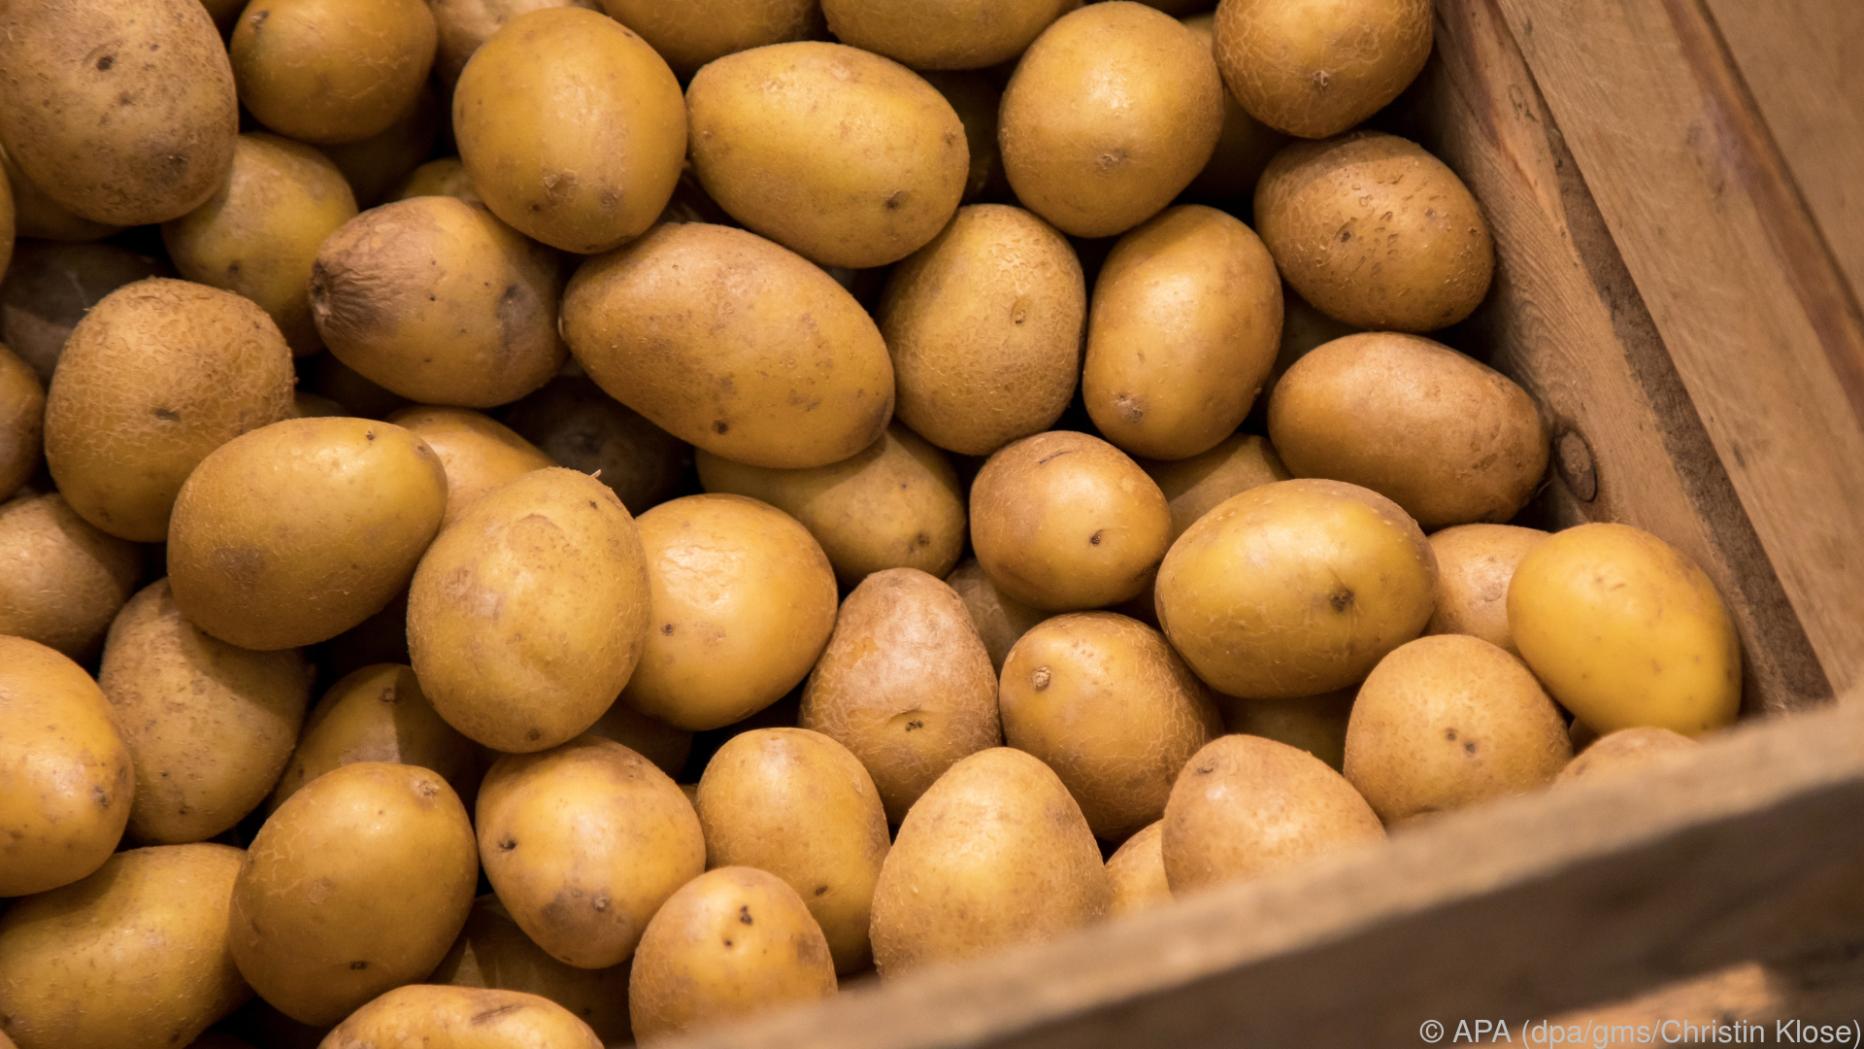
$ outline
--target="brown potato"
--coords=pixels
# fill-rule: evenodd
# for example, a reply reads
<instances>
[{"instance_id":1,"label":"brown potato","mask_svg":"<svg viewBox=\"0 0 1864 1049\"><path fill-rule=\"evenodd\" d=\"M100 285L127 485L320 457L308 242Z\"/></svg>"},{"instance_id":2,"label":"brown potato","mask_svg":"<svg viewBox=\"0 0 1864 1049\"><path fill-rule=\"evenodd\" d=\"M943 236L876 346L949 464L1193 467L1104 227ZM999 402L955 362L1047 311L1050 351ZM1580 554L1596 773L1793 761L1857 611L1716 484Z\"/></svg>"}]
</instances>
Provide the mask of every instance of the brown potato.
<instances>
[{"instance_id":1,"label":"brown potato","mask_svg":"<svg viewBox=\"0 0 1864 1049\"><path fill-rule=\"evenodd\" d=\"M670 777L679 776L684 769L693 747L693 733L670 725L641 713L617 700L588 730L586 734L620 743L651 761Z\"/></svg>"},{"instance_id":2,"label":"brown potato","mask_svg":"<svg viewBox=\"0 0 1864 1049\"><path fill-rule=\"evenodd\" d=\"M1001 743L996 681L987 653L960 598L939 580L913 569L894 569L871 575L850 594L803 693L799 721L802 727L824 734L847 747L871 773L890 820L897 823L939 776L962 758Z\"/></svg>"},{"instance_id":3,"label":"brown potato","mask_svg":"<svg viewBox=\"0 0 1864 1049\"><path fill-rule=\"evenodd\" d=\"M1413 142L1380 132L1360 132L1325 141L1293 143L1276 154L1257 185L1254 201L1255 225L1285 280L1305 301L1338 320L1354 327L1429 332L1464 320L1484 298L1494 271L1494 250L1488 223L1467 187L1445 164Z\"/></svg>"},{"instance_id":4,"label":"brown potato","mask_svg":"<svg viewBox=\"0 0 1864 1049\"><path fill-rule=\"evenodd\" d=\"M21 241L0 290L0 337L47 383L74 327L94 305L123 285L167 272L163 261L114 244L68 244Z\"/></svg>"},{"instance_id":5,"label":"brown potato","mask_svg":"<svg viewBox=\"0 0 1864 1049\"><path fill-rule=\"evenodd\" d=\"M4 174L6 188L0 192L10 197L14 232L20 239L33 238L69 242L94 241L121 231L120 227L93 222L77 215L53 201L28 181L4 150L0 147L0 174Z\"/></svg>"},{"instance_id":6,"label":"brown potato","mask_svg":"<svg viewBox=\"0 0 1864 1049\"><path fill-rule=\"evenodd\" d=\"M1570 761L1555 778L1556 783L1569 782L1582 776L1609 777L1636 773L1661 756L1675 751L1695 749L1697 740L1662 727L1644 726L1617 730L1597 739Z\"/></svg>"},{"instance_id":7,"label":"brown potato","mask_svg":"<svg viewBox=\"0 0 1864 1049\"><path fill-rule=\"evenodd\" d=\"M1162 850L1162 818L1134 833L1107 859L1106 868L1112 893L1108 916L1116 917L1154 908L1169 903L1172 897L1163 863Z\"/></svg>"},{"instance_id":8,"label":"brown potato","mask_svg":"<svg viewBox=\"0 0 1864 1049\"><path fill-rule=\"evenodd\" d=\"M974 559L967 559L946 577L946 582L963 600L971 620L990 656L993 668L1000 671L1004 660L1014 643L1031 628L1046 618L1046 614L1009 596L997 587Z\"/></svg>"},{"instance_id":9,"label":"brown potato","mask_svg":"<svg viewBox=\"0 0 1864 1049\"><path fill-rule=\"evenodd\" d=\"M39 469L42 463L42 443L45 391L36 373L28 364L4 345L0 343L0 502L10 499Z\"/></svg>"},{"instance_id":10,"label":"brown potato","mask_svg":"<svg viewBox=\"0 0 1864 1049\"><path fill-rule=\"evenodd\" d=\"M966 203L974 203L987 196L1008 197L1008 184L1003 172L998 137L999 112L1002 90L990 73L981 71L922 71L922 75L944 96L959 118L964 129L969 155L969 173L962 199Z\"/></svg>"},{"instance_id":11,"label":"brown potato","mask_svg":"<svg viewBox=\"0 0 1864 1049\"><path fill-rule=\"evenodd\" d=\"M1258 435L1237 433L1227 438L1205 453L1183 459L1163 462L1150 461L1141 463L1166 497L1171 516L1171 538L1174 542L1198 519L1232 496L1264 484L1291 478L1269 440Z\"/></svg>"},{"instance_id":12,"label":"brown potato","mask_svg":"<svg viewBox=\"0 0 1864 1049\"><path fill-rule=\"evenodd\" d=\"M935 445L966 455L987 455L1011 441L1048 429L1070 404L1079 376L1087 297L1081 265L1068 241L1041 219L1018 208L999 204L964 207L934 241L893 270L877 315L897 374L899 419Z\"/></svg>"},{"instance_id":13,"label":"brown potato","mask_svg":"<svg viewBox=\"0 0 1864 1049\"><path fill-rule=\"evenodd\" d=\"M1079 5L1080 0L940 0L916 3L911 0L822 0L830 31L844 43L883 55L920 70L977 69L998 65L1016 58L1059 16Z\"/></svg>"},{"instance_id":14,"label":"brown potato","mask_svg":"<svg viewBox=\"0 0 1864 1049\"><path fill-rule=\"evenodd\" d=\"M1263 737L1308 751L1337 771L1343 767L1347 727L1357 688L1346 688L1313 696L1303 696L1284 699L1262 699L1215 695L1226 729L1232 733Z\"/></svg>"},{"instance_id":15,"label":"brown potato","mask_svg":"<svg viewBox=\"0 0 1864 1049\"><path fill-rule=\"evenodd\" d=\"M1226 90L1224 94L1222 129L1212 157L1188 188L1190 196L1217 202L1247 202L1252 195L1255 184L1275 151L1285 144L1286 136L1259 121L1238 103L1234 95ZM1214 13L1204 13L1181 18L1182 23L1214 52ZM1174 7L1185 10L1208 5L1202 0L1180 1L1175 4L1154 1L1148 4L1175 14Z\"/></svg>"},{"instance_id":16,"label":"brown potato","mask_svg":"<svg viewBox=\"0 0 1864 1049\"><path fill-rule=\"evenodd\" d=\"M384 131L354 142L323 146L322 150L342 171L352 187L359 206L366 208L379 203L417 167L431 155L446 114L433 90L428 87L420 92L413 107Z\"/></svg>"},{"instance_id":17,"label":"brown potato","mask_svg":"<svg viewBox=\"0 0 1864 1049\"><path fill-rule=\"evenodd\" d=\"M228 44L241 102L261 124L289 138L312 143L351 143L382 133L412 109L433 65L436 46L436 20L423 0L251 0L238 20Z\"/></svg>"},{"instance_id":18,"label":"brown potato","mask_svg":"<svg viewBox=\"0 0 1864 1049\"><path fill-rule=\"evenodd\" d=\"M95 529L75 513L58 494L34 495L29 492L0 505L0 633L39 642L75 659L88 659L96 650L115 615L132 594L141 573L141 552L135 545Z\"/></svg>"},{"instance_id":19,"label":"brown potato","mask_svg":"<svg viewBox=\"0 0 1864 1049\"><path fill-rule=\"evenodd\" d=\"M353 671L335 682L312 709L267 806L272 811L307 784L335 768L361 762L384 762L418 766L438 772L463 800L475 794L483 762L476 747L439 717L423 694L411 667L397 664L376 664Z\"/></svg>"},{"instance_id":20,"label":"brown potato","mask_svg":"<svg viewBox=\"0 0 1864 1049\"><path fill-rule=\"evenodd\" d=\"M544 8L571 7L600 10L599 0L429 0L437 31L437 49L433 70L442 84L450 86L456 83L466 63L484 42L516 16Z\"/></svg>"},{"instance_id":21,"label":"brown potato","mask_svg":"<svg viewBox=\"0 0 1864 1049\"><path fill-rule=\"evenodd\" d=\"M419 165L403 180L391 195L393 200L404 200L419 196L450 196L469 203L484 204L458 157L444 157Z\"/></svg>"},{"instance_id":22,"label":"brown potato","mask_svg":"<svg viewBox=\"0 0 1864 1049\"><path fill-rule=\"evenodd\" d=\"M1107 237L1134 228L1166 207L1208 164L1222 129L1224 89L1212 52L1198 36L1168 16L1133 2L1093 3L1057 20L1024 52L1004 94L999 138L1008 179L1022 203L1067 233L1080 237Z\"/></svg>"},{"instance_id":23,"label":"brown potato","mask_svg":"<svg viewBox=\"0 0 1864 1049\"><path fill-rule=\"evenodd\" d=\"M1432 13L1430 0L1226 0L1218 7L1214 29L1217 60L1229 90L1256 119L1279 130L1309 138L1323 138L1352 129L1396 98L1423 68L1432 48Z\"/></svg>"},{"instance_id":24,"label":"brown potato","mask_svg":"<svg viewBox=\"0 0 1864 1049\"><path fill-rule=\"evenodd\" d=\"M557 465L548 455L502 424L481 413L462 408L416 407L393 413L387 420L408 430L434 450L446 474L448 491L443 527L458 520L465 510L493 490L527 473Z\"/></svg>"},{"instance_id":25,"label":"brown potato","mask_svg":"<svg viewBox=\"0 0 1864 1049\"><path fill-rule=\"evenodd\" d=\"M718 58L752 48L815 37L822 29L822 17L815 0L686 0L674 5L660 0L600 0L608 13L647 40L683 78Z\"/></svg>"},{"instance_id":26,"label":"brown potato","mask_svg":"<svg viewBox=\"0 0 1864 1049\"><path fill-rule=\"evenodd\" d=\"M294 375L290 353L276 325L259 307L240 295L188 282L154 278L121 288L101 301L72 332L47 393L44 451L55 482L72 508L101 530L135 541L158 542L167 534L171 508L184 481L203 458L235 436L291 416Z\"/></svg>"},{"instance_id":27,"label":"brown potato","mask_svg":"<svg viewBox=\"0 0 1864 1049\"><path fill-rule=\"evenodd\" d=\"M1548 533L1539 529L1493 524L1471 524L1444 529L1428 537L1439 571L1437 604L1425 633L1472 635L1518 655L1508 623L1506 598L1517 565Z\"/></svg>"},{"instance_id":28,"label":"brown potato","mask_svg":"<svg viewBox=\"0 0 1864 1049\"><path fill-rule=\"evenodd\" d=\"M1121 238L1102 265L1093 293L1082 384L1085 405L1098 431L1129 454L1159 459L1182 459L1208 451L1233 433L1248 414L1276 358L1282 319L1281 281L1271 257L1251 229L1225 213L1195 204L1169 209Z\"/></svg>"},{"instance_id":29,"label":"brown potato","mask_svg":"<svg viewBox=\"0 0 1864 1049\"><path fill-rule=\"evenodd\" d=\"M562 376L504 410L504 422L561 465L593 475L616 492L630 512L637 516L678 493L691 471L692 448L607 395L589 379L578 376Z\"/></svg>"},{"instance_id":30,"label":"brown potato","mask_svg":"<svg viewBox=\"0 0 1864 1049\"><path fill-rule=\"evenodd\" d=\"M413 984L394 988L353 1012L320 1043L321 1049L498 1049L535 1046L556 1049L601 1049L602 1042L589 1026L561 1006L541 996L514 991Z\"/></svg>"},{"instance_id":31,"label":"brown potato","mask_svg":"<svg viewBox=\"0 0 1864 1049\"><path fill-rule=\"evenodd\" d=\"M463 930L446 958L429 978L432 984L522 992L551 1000L588 1025L605 1045L622 1046L632 1041L626 1002L627 968L581 969L558 961L531 941L493 894L477 898Z\"/></svg>"}]
</instances>

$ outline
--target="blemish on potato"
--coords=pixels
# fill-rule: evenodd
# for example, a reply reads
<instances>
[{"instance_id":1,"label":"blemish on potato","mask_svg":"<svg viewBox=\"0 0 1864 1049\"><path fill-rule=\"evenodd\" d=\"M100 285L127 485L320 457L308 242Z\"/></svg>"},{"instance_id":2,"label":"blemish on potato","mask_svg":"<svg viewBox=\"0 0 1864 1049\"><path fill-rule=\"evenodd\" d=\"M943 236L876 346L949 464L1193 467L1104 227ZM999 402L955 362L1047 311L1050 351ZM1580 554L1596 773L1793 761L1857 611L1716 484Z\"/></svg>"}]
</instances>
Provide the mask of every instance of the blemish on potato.
<instances>
[{"instance_id":1,"label":"blemish on potato","mask_svg":"<svg viewBox=\"0 0 1864 1049\"><path fill-rule=\"evenodd\" d=\"M1048 688L1052 679L1052 672L1048 666L1038 666L1031 674L1032 687L1037 691L1042 691Z\"/></svg>"},{"instance_id":2,"label":"blemish on potato","mask_svg":"<svg viewBox=\"0 0 1864 1049\"><path fill-rule=\"evenodd\" d=\"M749 910L748 905L741 905L739 909L739 920L742 924L749 925L755 924Z\"/></svg>"}]
</instances>

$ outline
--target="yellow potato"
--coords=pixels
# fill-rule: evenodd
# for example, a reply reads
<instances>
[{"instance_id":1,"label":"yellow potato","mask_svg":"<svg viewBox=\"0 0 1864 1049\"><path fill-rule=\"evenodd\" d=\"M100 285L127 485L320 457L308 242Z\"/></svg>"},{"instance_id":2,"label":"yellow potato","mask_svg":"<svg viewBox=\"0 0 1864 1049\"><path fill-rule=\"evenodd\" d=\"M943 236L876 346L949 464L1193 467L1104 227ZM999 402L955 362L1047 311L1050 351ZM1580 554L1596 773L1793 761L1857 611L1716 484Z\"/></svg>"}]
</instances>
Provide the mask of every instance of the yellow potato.
<instances>
[{"instance_id":1,"label":"yellow potato","mask_svg":"<svg viewBox=\"0 0 1864 1049\"><path fill-rule=\"evenodd\" d=\"M1396 98L1423 68L1433 44L1431 0L1224 0L1217 10L1214 29L1217 60L1229 90L1255 118L1282 131L1309 138L1322 138L1352 129Z\"/></svg>"},{"instance_id":2,"label":"yellow potato","mask_svg":"<svg viewBox=\"0 0 1864 1049\"><path fill-rule=\"evenodd\" d=\"M378 663L351 672L332 685L308 715L296 747L278 779L268 806L272 811L311 781L341 766L362 762L384 762L418 766L438 772L462 799L475 794L483 762L476 747L444 722L426 699L410 666Z\"/></svg>"},{"instance_id":3,"label":"yellow potato","mask_svg":"<svg viewBox=\"0 0 1864 1049\"><path fill-rule=\"evenodd\" d=\"M1016 600L999 589L973 558L959 565L945 580L962 599L973 625L989 653L993 668L1000 670L1004 660L1016 640L1046 617L1046 613Z\"/></svg>"},{"instance_id":4,"label":"yellow potato","mask_svg":"<svg viewBox=\"0 0 1864 1049\"><path fill-rule=\"evenodd\" d=\"M0 505L0 633L42 643L72 658L87 659L95 652L114 616L132 594L141 571L142 553L135 545L98 531L73 512L58 494L35 495L28 492Z\"/></svg>"},{"instance_id":5,"label":"yellow potato","mask_svg":"<svg viewBox=\"0 0 1864 1049\"><path fill-rule=\"evenodd\" d=\"M392 193L392 200L404 200L419 196L450 196L469 203L483 203L461 161L456 157L444 157L421 164L411 172Z\"/></svg>"},{"instance_id":6,"label":"yellow potato","mask_svg":"<svg viewBox=\"0 0 1864 1049\"><path fill-rule=\"evenodd\" d=\"M122 285L167 272L165 262L112 243L76 244L22 241L18 246L4 282L0 282L0 330L11 349L30 365L43 383L49 383L56 364L74 327L94 305Z\"/></svg>"},{"instance_id":7,"label":"yellow potato","mask_svg":"<svg viewBox=\"0 0 1864 1049\"><path fill-rule=\"evenodd\" d=\"M1109 916L1116 917L1154 908L1169 903L1172 898L1162 859L1162 840L1163 820L1145 826L1130 837L1107 859L1106 868L1112 891Z\"/></svg>"},{"instance_id":8,"label":"yellow potato","mask_svg":"<svg viewBox=\"0 0 1864 1049\"><path fill-rule=\"evenodd\" d=\"M998 65L1018 57L1052 21L1079 5L1079 0L822 0L830 31L844 43L884 55L917 69L978 69Z\"/></svg>"},{"instance_id":9,"label":"yellow potato","mask_svg":"<svg viewBox=\"0 0 1864 1049\"><path fill-rule=\"evenodd\" d=\"M1007 199L1008 185L1002 170L1001 154L998 144L999 110L1002 92L995 78L987 71L922 71L923 75L945 98L959 118L964 130L969 154L969 173L962 199L966 203L975 203L987 196Z\"/></svg>"},{"instance_id":10,"label":"yellow potato","mask_svg":"<svg viewBox=\"0 0 1864 1049\"><path fill-rule=\"evenodd\" d=\"M108 702L96 683L77 664L45 646L18 637L0 636L0 897L31 895L69 884L91 874L108 859L122 836L130 811L134 783L130 755L114 723ZM9 999L0 977L0 1002Z\"/></svg>"},{"instance_id":11,"label":"yellow potato","mask_svg":"<svg viewBox=\"0 0 1864 1049\"><path fill-rule=\"evenodd\" d=\"M588 729L587 734L619 743L648 759L669 776L679 776L684 769L693 747L693 733L670 725L641 713L624 703L617 701Z\"/></svg>"},{"instance_id":12,"label":"yellow potato","mask_svg":"<svg viewBox=\"0 0 1864 1049\"><path fill-rule=\"evenodd\" d=\"M685 0L673 5L660 0L600 0L607 13L645 38L682 77L687 77L706 64L727 55L757 47L814 37L821 32L822 17L815 0Z\"/></svg>"},{"instance_id":13,"label":"yellow potato","mask_svg":"<svg viewBox=\"0 0 1864 1049\"><path fill-rule=\"evenodd\" d=\"M623 1046L631 1041L626 1002L627 969L623 967L595 970L575 968L555 959L529 939L493 894L477 898L461 935L429 980L434 984L522 992L551 1000L588 1025L605 1045Z\"/></svg>"},{"instance_id":14,"label":"yellow potato","mask_svg":"<svg viewBox=\"0 0 1864 1049\"><path fill-rule=\"evenodd\" d=\"M1142 464L1166 497L1171 516L1171 538L1174 542L1195 522L1227 499L1255 487L1291 478L1269 440L1258 435L1237 433L1227 438L1206 452L1183 459Z\"/></svg>"},{"instance_id":15,"label":"yellow potato","mask_svg":"<svg viewBox=\"0 0 1864 1049\"><path fill-rule=\"evenodd\" d=\"M0 502L9 499L39 470L42 463L42 441L45 392L38 376L28 364L4 345L0 343Z\"/></svg>"},{"instance_id":16,"label":"yellow potato","mask_svg":"<svg viewBox=\"0 0 1864 1049\"><path fill-rule=\"evenodd\" d=\"M1259 121L1238 103L1235 96L1226 89L1223 102L1222 128L1217 145L1210 160L1188 188L1191 196L1225 203L1249 201L1258 178L1275 151L1285 143L1285 135ZM1214 53L1214 13L1203 13L1180 19ZM1179 1L1175 4L1154 1L1149 4L1175 14L1181 14L1174 7L1187 10L1204 4L1204 0Z\"/></svg>"},{"instance_id":17,"label":"yellow potato","mask_svg":"<svg viewBox=\"0 0 1864 1049\"><path fill-rule=\"evenodd\" d=\"M1696 740L1665 728L1645 726L1617 730L1602 737L1589 745L1561 770L1554 782L1563 783L1583 776L1606 777L1634 774L1662 755L1676 751L1695 749Z\"/></svg>"},{"instance_id":18,"label":"yellow potato","mask_svg":"<svg viewBox=\"0 0 1864 1049\"><path fill-rule=\"evenodd\" d=\"M436 20L423 0L251 0L238 20L228 45L242 103L260 123L289 138L312 143L351 143L384 132L413 108L433 65L436 46Z\"/></svg>"},{"instance_id":19,"label":"yellow potato","mask_svg":"<svg viewBox=\"0 0 1864 1049\"><path fill-rule=\"evenodd\" d=\"M554 1002L537 995L513 991L411 984L390 990L349 1015L319 1043L319 1049L502 1049L534 1046L555 1049L601 1049L603 1043L585 1023Z\"/></svg>"},{"instance_id":20,"label":"yellow potato","mask_svg":"<svg viewBox=\"0 0 1864 1049\"><path fill-rule=\"evenodd\" d=\"M1690 737L1726 725L1735 719L1741 703L1741 647L1729 614L1712 581L1691 559L1656 536L1622 524L1593 523L1560 531L1540 542L1518 563L1507 595L1508 623L1519 652L1555 699L1590 727L1605 733L1637 726L1662 727Z\"/></svg>"},{"instance_id":21,"label":"yellow potato","mask_svg":"<svg viewBox=\"0 0 1864 1049\"><path fill-rule=\"evenodd\" d=\"M1338 771L1343 766L1348 723L1357 688L1347 688L1313 696L1303 696L1284 699L1259 699L1219 695L1215 697L1223 716L1224 724L1228 732L1263 737L1307 751Z\"/></svg>"},{"instance_id":22,"label":"yellow potato","mask_svg":"<svg viewBox=\"0 0 1864 1049\"><path fill-rule=\"evenodd\" d=\"M1543 530L1508 525L1474 524L1442 529L1428 537L1440 572L1436 607L1425 633L1472 635L1518 655L1508 623L1507 598L1510 583L1520 561L1549 534Z\"/></svg>"},{"instance_id":23,"label":"yellow potato","mask_svg":"<svg viewBox=\"0 0 1864 1049\"><path fill-rule=\"evenodd\" d=\"M5 1002L3 1025L21 1049L167 1049L188 1043L250 996L228 952L228 904L243 852L220 844L193 844L130 850L113 857L86 880L17 903L0 916L0 1000Z\"/></svg>"},{"instance_id":24,"label":"yellow potato","mask_svg":"<svg viewBox=\"0 0 1864 1049\"><path fill-rule=\"evenodd\" d=\"M434 71L441 83L450 86L456 83L466 63L488 39L514 17L539 9L559 7L577 7L592 10L600 10L599 0L428 0L438 29Z\"/></svg>"},{"instance_id":25,"label":"yellow potato","mask_svg":"<svg viewBox=\"0 0 1864 1049\"><path fill-rule=\"evenodd\" d=\"M420 92L412 108L382 132L354 142L323 146L322 150L342 171L352 187L358 204L366 208L379 203L418 166L431 156L445 113L434 91L428 87Z\"/></svg>"},{"instance_id":26,"label":"yellow potato","mask_svg":"<svg viewBox=\"0 0 1864 1049\"><path fill-rule=\"evenodd\" d=\"M403 410L390 415L388 421L409 430L436 454L446 474L448 491L443 527L457 521L466 509L497 488L528 473L557 465L550 457L510 429L482 413L460 408L418 407Z\"/></svg>"},{"instance_id":27,"label":"yellow potato","mask_svg":"<svg viewBox=\"0 0 1864 1049\"><path fill-rule=\"evenodd\" d=\"M638 516L677 493L686 483L691 470L692 449L609 396L585 377L563 376L503 411L504 422L561 465L594 475L616 492L630 512Z\"/></svg>"}]
</instances>

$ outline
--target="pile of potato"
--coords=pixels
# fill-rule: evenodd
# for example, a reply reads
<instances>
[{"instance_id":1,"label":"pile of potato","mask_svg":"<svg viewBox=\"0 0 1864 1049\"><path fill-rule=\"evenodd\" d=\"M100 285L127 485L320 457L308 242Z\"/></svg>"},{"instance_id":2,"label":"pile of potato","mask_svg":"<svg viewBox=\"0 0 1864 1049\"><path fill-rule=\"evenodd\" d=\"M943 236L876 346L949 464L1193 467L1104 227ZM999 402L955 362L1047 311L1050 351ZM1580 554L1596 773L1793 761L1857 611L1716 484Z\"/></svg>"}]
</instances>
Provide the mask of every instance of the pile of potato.
<instances>
[{"instance_id":1,"label":"pile of potato","mask_svg":"<svg viewBox=\"0 0 1864 1049\"><path fill-rule=\"evenodd\" d=\"M1384 837L1414 818L1642 762L1736 718L1742 658L1728 612L1704 572L1658 538L1617 524L1524 528L1548 465L1549 427L1529 392L1483 363L1471 316L1494 276L1492 231L1466 185L1420 144L1360 125L1400 95L1431 52L1429 0L236 0L6 0L0 22L0 514L0 990L0 1047L589 1047L651 1040L1021 944Z\"/></svg>"}]
</instances>

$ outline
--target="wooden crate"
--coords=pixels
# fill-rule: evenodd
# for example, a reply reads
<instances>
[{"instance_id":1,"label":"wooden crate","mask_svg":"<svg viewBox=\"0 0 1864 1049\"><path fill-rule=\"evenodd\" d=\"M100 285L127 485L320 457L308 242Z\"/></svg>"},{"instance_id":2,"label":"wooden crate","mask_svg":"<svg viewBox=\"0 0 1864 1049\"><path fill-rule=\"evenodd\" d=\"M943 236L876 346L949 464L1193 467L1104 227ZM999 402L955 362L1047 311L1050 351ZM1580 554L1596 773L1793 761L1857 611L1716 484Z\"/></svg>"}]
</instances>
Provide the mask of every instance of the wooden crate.
<instances>
[{"instance_id":1,"label":"wooden crate","mask_svg":"<svg viewBox=\"0 0 1864 1049\"><path fill-rule=\"evenodd\" d=\"M1491 302L1447 340L1492 360L1539 396L1555 425L1556 475L1543 500L1552 521L1623 520L1660 534L1701 561L1730 600L1747 652L1750 723L1631 781L1588 781L1402 828L1386 846L1330 857L1303 870L1225 889L1057 942L845 994L831 1002L681 1043L696 1046L928 1049L935 1047L1416 1046L1424 1021L1507 1020L1567 1015L1623 1024L1667 1019L1864 1020L1864 321L1858 308L1864 269L1864 7L1853 0L1437 0L1437 53L1422 80L1386 119L1442 155L1473 187L1494 224L1501 264Z\"/></svg>"}]
</instances>

